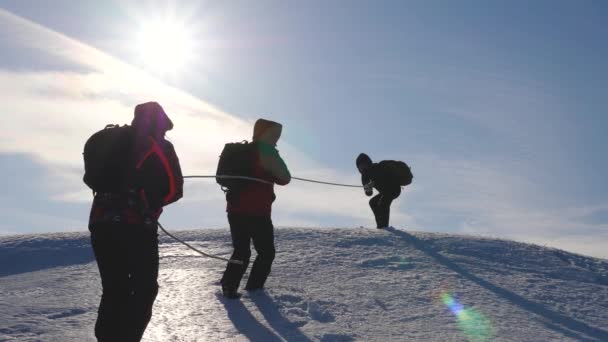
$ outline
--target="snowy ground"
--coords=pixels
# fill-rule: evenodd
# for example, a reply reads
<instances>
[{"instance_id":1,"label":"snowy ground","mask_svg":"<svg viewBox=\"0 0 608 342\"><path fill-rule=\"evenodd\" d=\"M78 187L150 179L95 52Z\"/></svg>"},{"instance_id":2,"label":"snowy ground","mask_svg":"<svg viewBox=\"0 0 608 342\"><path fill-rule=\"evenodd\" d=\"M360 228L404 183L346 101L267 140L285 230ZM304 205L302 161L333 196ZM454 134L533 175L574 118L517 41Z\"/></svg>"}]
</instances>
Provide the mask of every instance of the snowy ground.
<instances>
[{"instance_id":1,"label":"snowy ground","mask_svg":"<svg viewBox=\"0 0 608 342\"><path fill-rule=\"evenodd\" d=\"M161 257L160 290L151 323L144 337L145 341L434 341L608 341L608 261L585 257L553 249L501 240L371 229L299 229L283 228L276 231L278 254L265 292L246 294L239 300L224 300L219 294L217 283L225 264L212 259L202 258L166 237L161 238ZM0 341L93 341L92 333L100 291L100 282L86 233L0 237ZM180 237L208 252L227 256L230 250L228 230L199 230L178 233Z\"/></svg>"}]
</instances>

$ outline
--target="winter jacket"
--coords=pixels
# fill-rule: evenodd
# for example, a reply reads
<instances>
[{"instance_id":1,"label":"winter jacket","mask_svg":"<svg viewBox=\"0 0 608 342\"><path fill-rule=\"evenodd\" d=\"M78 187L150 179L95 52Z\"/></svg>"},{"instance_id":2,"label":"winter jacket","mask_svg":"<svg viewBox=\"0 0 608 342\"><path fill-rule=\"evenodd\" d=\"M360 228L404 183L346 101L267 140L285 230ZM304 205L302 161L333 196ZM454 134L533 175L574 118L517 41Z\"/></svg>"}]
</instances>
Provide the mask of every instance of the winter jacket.
<instances>
[{"instance_id":1,"label":"winter jacket","mask_svg":"<svg viewBox=\"0 0 608 342\"><path fill-rule=\"evenodd\" d=\"M401 191L399 180L392 175L391 170L386 163L388 161L382 161L378 163L371 163L369 167L363 172L361 176L362 184L365 185L372 181L373 181L373 187L377 189L378 192L383 193L397 193Z\"/></svg>"},{"instance_id":2,"label":"winter jacket","mask_svg":"<svg viewBox=\"0 0 608 342\"><path fill-rule=\"evenodd\" d=\"M102 222L109 222L133 224L140 224L147 218L157 220L162 212L162 207L178 200L183 196L183 180L178 158L171 143L165 140L159 142L148 136L147 149L135 153L131 179L128 190L122 193L111 194L105 193L97 193L92 204L90 219L90 225Z\"/></svg>"},{"instance_id":3,"label":"winter jacket","mask_svg":"<svg viewBox=\"0 0 608 342\"><path fill-rule=\"evenodd\" d=\"M153 102L136 106L134 119L132 123L134 130L134 150L132 154L126 190L119 193L99 193L95 195L90 215L89 226L99 223L106 222L137 224L142 223L146 219L157 220L162 212L163 207L180 199L183 195L183 180L179 160L171 143L164 138L165 131L171 129L173 125L159 105Z\"/></svg>"},{"instance_id":4,"label":"winter jacket","mask_svg":"<svg viewBox=\"0 0 608 342\"><path fill-rule=\"evenodd\" d=\"M226 195L227 203L227 207L226 211L231 214L238 214L258 216L270 216L272 204L276 197L274 191L274 184L285 185L289 183L291 179L290 173L284 161L275 147L281 133L282 126L276 122L260 119L255 123L253 139L255 157L254 158L253 177L269 182L270 184L260 182L252 181L247 184L237 192L232 191L228 191Z\"/></svg>"}]
</instances>

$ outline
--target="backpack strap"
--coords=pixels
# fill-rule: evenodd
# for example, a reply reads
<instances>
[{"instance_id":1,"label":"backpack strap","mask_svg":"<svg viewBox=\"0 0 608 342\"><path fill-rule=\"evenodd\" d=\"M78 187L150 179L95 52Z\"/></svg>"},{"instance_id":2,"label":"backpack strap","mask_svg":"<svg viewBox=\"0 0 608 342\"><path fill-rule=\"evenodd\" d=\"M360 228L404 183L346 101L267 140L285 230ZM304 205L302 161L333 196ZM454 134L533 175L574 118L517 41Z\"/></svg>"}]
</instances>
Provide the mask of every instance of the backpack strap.
<instances>
[{"instance_id":1,"label":"backpack strap","mask_svg":"<svg viewBox=\"0 0 608 342\"><path fill-rule=\"evenodd\" d=\"M169 180L169 192L164 198L165 203L169 202L177 193L176 186L175 177L174 173L166 156L162 148L158 144L152 137L148 137L151 143L150 147L136 166L136 170L140 171L144 163L149 157L153 155L157 155L162 164L167 176Z\"/></svg>"}]
</instances>

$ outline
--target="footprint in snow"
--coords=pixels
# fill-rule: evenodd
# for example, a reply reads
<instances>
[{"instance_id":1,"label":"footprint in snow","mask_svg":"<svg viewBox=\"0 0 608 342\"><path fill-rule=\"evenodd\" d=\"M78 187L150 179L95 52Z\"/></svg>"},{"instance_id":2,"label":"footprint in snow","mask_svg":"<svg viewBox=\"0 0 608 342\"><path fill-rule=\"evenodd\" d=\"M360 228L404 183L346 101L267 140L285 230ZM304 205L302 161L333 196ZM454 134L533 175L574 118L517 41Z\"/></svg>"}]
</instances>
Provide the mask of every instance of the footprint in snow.
<instances>
[{"instance_id":1,"label":"footprint in snow","mask_svg":"<svg viewBox=\"0 0 608 342\"><path fill-rule=\"evenodd\" d=\"M411 269L415 268L415 264L411 262L406 258L395 256L394 257L384 258L371 259L362 261L358 264L360 267L367 268L389 269L392 270L404 270Z\"/></svg>"},{"instance_id":2,"label":"footprint in snow","mask_svg":"<svg viewBox=\"0 0 608 342\"><path fill-rule=\"evenodd\" d=\"M311 319L323 323L335 322L335 317L330 313L326 307L327 302L313 301L305 301L302 297L291 295L280 295L274 298L279 308L280 308L285 312L294 316L303 317L307 316Z\"/></svg>"},{"instance_id":3,"label":"footprint in snow","mask_svg":"<svg viewBox=\"0 0 608 342\"><path fill-rule=\"evenodd\" d=\"M86 310L82 309L74 308L76 309L71 309L54 314L47 316L47 318L52 319L58 319L80 315L86 313Z\"/></svg>"}]
</instances>

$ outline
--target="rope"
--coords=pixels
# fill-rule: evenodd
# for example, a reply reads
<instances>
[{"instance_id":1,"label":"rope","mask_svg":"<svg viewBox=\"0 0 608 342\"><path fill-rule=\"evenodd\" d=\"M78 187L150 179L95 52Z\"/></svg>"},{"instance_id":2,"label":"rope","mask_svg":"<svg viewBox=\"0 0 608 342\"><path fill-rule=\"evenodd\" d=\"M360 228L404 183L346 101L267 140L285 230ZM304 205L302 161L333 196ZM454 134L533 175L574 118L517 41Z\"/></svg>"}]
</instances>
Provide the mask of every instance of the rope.
<instances>
[{"instance_id":1,"label":"rope","mask_svg":"<svg viewBox=\"0 0 608 342\"><path fill-rule=\"evenodd\" d=\"M242 176L221 175L215 176L214 174L213 176L207 175L192 175L188 176L183 176L183 178L216 178L237 179L243 179L255 181L267 184L275 184L272 182L257 178Z\"/></svg>"},{"instance_id":2,"label":"rope","mask_svg":"<svg viewBox=\"0 0 608 342\"><path fill-rule=\"evenodd\" d=\"M243 262L239 260L229 259L214 255L211 255L203 252L199 250L182 240L176 237L170 233L166 230L164 228L160 223L161 222L157 222L158 225L161 230L170 237L181 243L196 252L206 257L224 261L235 264L242 265L243 265Z\"/></svg>"},{"instance_id":3,"label":"rope","mask_svg":"<svg viewBox=\"0 0 608 342\"><path fill-rule=\"evenodd\" d=\"M291 178L302 181L316 183L330 185L346 187L362 188L364 186L358 185L343 184L337 183L327 182L314 180L302 178L294 177Z\"/></svg>"},{"instance_id":4,"label":"rope","mask_svg":"<svg viewBox=\"0 0 608 342\"><path fill-rule=\"evenodd\" d=\"M221 260L239 265L243 265L243 261L237 260L229 259L218 256L205 253L199 250L182 240L176 237L170 233L158 222L157 222L160 229L167 235L177 241L181 243L192 250L206 257ZM250 180L262 183L269 184L273 184L273 182L267 181L262 179L251 177L242 176L220 175L187 175L182 177L185 179L188 178L216 178L237 179L241 179ZM302 181L322 184L338 186L349 187L354 187L359 188L363 186L336 183L326 182L314 180L295 177L291 178Z\"/></svg>"},{"instance_id":5,"label":"rope","mask_svg":"<svg viewBox=\"0 0 608 342\"><path fill-rule=\"evenodd\" d=\"M242 176L216 175L218 176L210 175L190 175L188 176L183 176L183 178L212 178L243 179L255 181L267 184L274 184L268 181L257 178ZM292 179L308 182L345 187L362 188L362 185L355 185L327 182L315 180L296 177L292 177Z\"/></svg>"}]
</instances>

